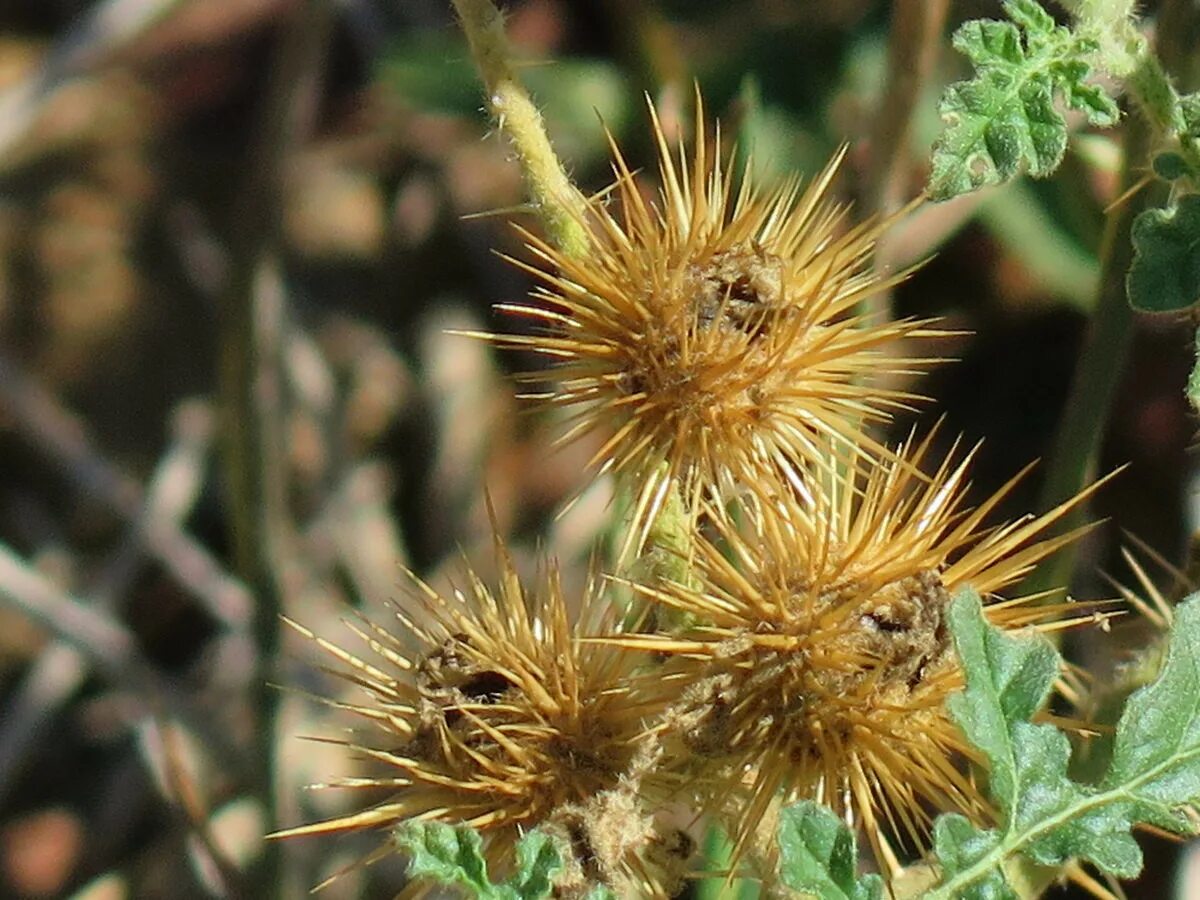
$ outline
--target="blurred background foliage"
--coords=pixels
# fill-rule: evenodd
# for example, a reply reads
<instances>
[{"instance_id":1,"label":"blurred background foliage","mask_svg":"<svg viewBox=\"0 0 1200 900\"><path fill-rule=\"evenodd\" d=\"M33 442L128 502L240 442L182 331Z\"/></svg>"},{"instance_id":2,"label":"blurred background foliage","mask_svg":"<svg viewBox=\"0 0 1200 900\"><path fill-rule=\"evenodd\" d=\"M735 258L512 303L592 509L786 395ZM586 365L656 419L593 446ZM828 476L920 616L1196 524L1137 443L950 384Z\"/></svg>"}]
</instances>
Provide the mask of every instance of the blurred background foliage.
<instances>
[{"instance_id":1,"label":"blurred background foliage","mask_svg":"<svg viewBox=\"0 0 1200 900\"><path fill-rule=\"evenodd\" d=\"M560 558L578 585L594 541L608 528L608 486L593 488L561 518L554 515L576 491L589 446L550 452L555 423L522 415L506 373L526 365L445 330L483 328L492 320L491 304L524 297L531 282L495 252L521 256L521 180L503 142L487 132L475 72L445 0L1 0L0 5L0 541L0 809L0 897L295 897L373 845L356 837L264 845L262 833L344 810L346 797L301 788L354 769L343 748L299 739L339 733L338 717L299 693L259 692L265 680L329 693L309 647L287 635L279 646L250 639L253 597L324 634L337 634L347 607L375 608L398 593L403 565L444 586L461 552L486 574L491 564L485 490L526 569L538 544ZM923 186L941 89L966 71L947 37L961 20L998 14L997 2L950 3L906 138L887 161L872 150L888 84L890 23L909 0L511 0L508 29L561 156L580 185L598 191L609 182L607 128L636 167L652 164L643 94L655 98L673 135L688 134L693 81L740 159L768 179L815 170L844 142L850 149L837 189L865 215L886 162L901 202ZM961 333L945 350L951 361L912 386L933 400L893 424L893 437L943 418L942 439L982 440L973 485L981 497L1048 451L1097 286L1097 251L1105 206L1113 201L1119 152L1111 135L1078 134L1058 175L969 196L905 220L882 251L884 265L932 257L892 298L898 316L940 316ZM1113 595L1108 578L1129 580L1118 552L1124 530L1178 562L1197 523L1189 505L1194 427L1181 391L1191 362L1187 322L1140 318L1104 446L1102 469L1131 464L1092 504L1106 524L1090 536L1074 587L1080 597ZM249 513L268 547L266 575L236 558L229 472L220 445L241 428L259 435L261 503ZM248 322L251 419L223 416L218 360ZM391 897L401 870L394 860L336 881L324 897ZM1136 636L1074 635L1071 654L1104 675ZM1166 896L1179 848L1160 842L1132 896ZM1037 469L999 512L1016 517L1035 507ZM278 753L278 770L259 771L267 747ZM246 240L247 215L263 226Z\"/></svg>"}]
</instances>

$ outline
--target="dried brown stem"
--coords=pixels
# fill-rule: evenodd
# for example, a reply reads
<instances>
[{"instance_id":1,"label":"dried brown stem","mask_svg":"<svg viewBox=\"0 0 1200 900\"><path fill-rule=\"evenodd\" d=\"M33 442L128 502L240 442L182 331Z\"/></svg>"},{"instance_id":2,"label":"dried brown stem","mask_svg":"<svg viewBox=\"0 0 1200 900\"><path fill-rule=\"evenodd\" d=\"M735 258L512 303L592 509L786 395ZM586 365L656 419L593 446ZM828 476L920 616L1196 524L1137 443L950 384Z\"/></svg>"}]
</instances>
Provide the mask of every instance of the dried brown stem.
<instances>
[{"instance_id":1,"label":"dried brown stem","mask_svg":"<svg viewBox=\"0 0 1200 900\"><path fill-rule=\"evenodd\" d=\"M211 422L206 407L185 406L176 416L176 439L158 465L145 502L143 516L83 594L91 599L91 608L106 616L136 577L142 557L141 533L150 528L178 528L197 498L211 438ZM43 649L0 718L0 801L5 796L49 719L82 686L90 669L86 656L64 641L56 641Z\"/></svg>"},{"instance_id":2,"label":"dried brown stem","mask_svg":"<svg viewBox=\"0 0 1200 900\"><path fill-rule=\"evenodd\" d=\"M128 523L137 527L137 538L147 553L167 570L177 582L195 596L218 621L235 632L248 629L251 613L251 598L244 585L226 571L210 552L168 517L144 517L146 500L141 484L106 459L96 448L83 426L56 398L0 355L0 406L11 419L14 430L34 445L42 458L54 463L75 486Z\"/></svg>"},{"instance_id":3,"label":"dried brown stem","mask_svg":"<svg viewBox=\"0 0 1200 900\"><path fill-rule=\"evenodd\" d=\"M884 90L875 117L875 126L871 136L871 208L885 215L896 212L906 200L904 195L911 158L909 148L914 110L944 43L942 39L949 7L949 0L894 0L889 35L887 73Z\"/></svg>"},{"instance_id":4,"label":"dried brown stem","mask_svg":"<svg viewBox=\"0 0 1200 900\"><path fill-rule=\"evenodd\" d=\"M59 639L79 652L115 684L125 689L146 704L152 714L165 714L168 710L201 736L208 748L227 766L238 768L241 764L240 755L230 747L227 739L168 681L143 657L131 632L110 616L64 591L30 566L7 546L0 543L0 599L45 627Z\"/></svg>"}]
</instances>

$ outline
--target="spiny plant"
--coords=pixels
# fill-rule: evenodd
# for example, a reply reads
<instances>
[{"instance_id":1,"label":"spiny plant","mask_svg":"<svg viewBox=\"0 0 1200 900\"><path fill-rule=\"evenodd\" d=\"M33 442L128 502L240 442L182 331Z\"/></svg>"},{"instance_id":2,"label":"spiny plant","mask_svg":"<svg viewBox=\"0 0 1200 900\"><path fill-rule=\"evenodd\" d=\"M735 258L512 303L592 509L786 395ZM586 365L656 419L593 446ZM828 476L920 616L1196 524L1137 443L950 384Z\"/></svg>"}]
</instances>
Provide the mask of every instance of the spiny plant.
<instances>
[{"instance_id":1,"label":"spiny plant","mask_svg":"<svg viewBox=\"0 0 1200 900\"><path fill-rule=\"evenodd\" d=\"M1200 689L1200 595L1180 604L1165 660L1157 679L1131 696L1116 728L1111 763L1095 784L1078 783L1067 776L1070 747L1065 735L1054 725L1030 721L1044 703L1062 665L1054 645L1035 635L1009 636L987 623L978 596L965 590L949 609L950 625L965 680L965 690L950 699L949 710L968 739L988 756L989 792L1001 817L998 826L986 830L956 814L940 815L934 827L934 858L938 877L919 895L929 900L978 900L1019 897L1013 885L1014 859L1054 871L1068 861L1082 858L1106 873L1128 878L1140 872L1143 856L1129 829L1144 822L1187 836L1197 831L1190 809L1200 795L1200 707L1192 700ZM825 899L879 896L879 883L868 879L853 881L846 867L844 854L791 850L782 878L794 887ZM848 828L821 809L806 803L779 836L784 846L846 846L851 838Z\"/></svg>"},{"instance_id":2,"label":"spiny plant","mask_svg":"<svg viewBox=\"0 0 1200 900\"><path fill-rule=\"evenodd\" d=\"M598 474L613 472L634 496L633 546L639 550L670 495L682 498L685 510L698 511L702 500L731 501L771 475L798 485L800 463L823 462L830 436L883 453L862 426L915 399L904 391L863 385L866 375L898 374L930 361L900 358L883 351L902 338L938 334L919 321L869 323L854 313L864 300L895 285L906 273L880 277L870 266L871 252L886 220L848 226L847 211L830 197L841 153L803 189L796 178L765 189L747 175L736 185L732 163L721 163L721 137L707 141L701 101L697 95L697 132L690 157L670 149L652 103L649 109L661 187L657 204L648 201L620 150L612 144L615 184L579 213L589 249L582 256L524 231L533 262L514 261L543 284L528 303L499 304L498 311L533 322L533 333L510 331L485 336L499 347L532 351L552 360L552 368L518 376L523 382L550 386L525 395L539 403L570 411L561 443L596 432L601 442L588 464Z\"/></svg>"},{"instance_id":3,"label":"spiny plant","mask_svg":"<svg viewBox=\"0 0 1200 900\"><path fill-rule=\"evenodd\" d=\"M863 826L882 864L889 860L878 836L893 829L920 848L928 835L927 808L957 808L985 818L990 814L977 787L954 762L975 753L947 713L946 699L961 688L961 673L951 651L946 618L951 596L970 584L992 598L1078 534L1037 539L1083 497L1040 516L990 531L982 525L1016 480L973 510L962 503L970 456L948 457L927 477L920 474L933 434L920 443L901 446L890 461L874 461L860 449L845 470L823 480L811 479L809 495L782 494L760 507L743 528L714 513L714 539L698 538L691 582L630 586L650 602L666 606L696 626L666 634L627 634L612 642L672 658L665 670L689 686L668 719L680 750L667 756L690 770L701 794L712 784L722 784L721 767L743 774L737 790L698 800L731 817L736 861L765 814L779 798L810 797ZM989 620L1003 628L1062 628L1091 615L1081 604L1044 603L1045 597L1015 597L988 605Z\"/></svg>"},{"instance_id":4,"label":"spiny plant","mask_svg":"<svg viewBox=\"0 0 1200 900\"><path fill-rule=\"evenodd\" d=\"M378 827L388 836L370 860L399 850L408 856L413 892L444 884L481 898L667 896L677 889L695 842L666 819L721 823L734 837L724 885L751 873L770 894L789 889L823 898L1032 896L1065 874L1106 894L1083 865L1118 878L1138 873L1142 857L1130 830L1140 823L1188 835L1200 793L1200 712L1187 698L1200 697L1200 598L1181 604L1160 674L1127 700L1106 770L1089 783L1068 778L1069 735L1084 724L1049 713L1051 690L1078 701L1069 670L1044 633L1105 619L1099 607L1015 587L1033 567L1080 536L1081 528L1054 533L1090 494L1074 490L1044 513L997 526L988 522L1016 479L974 509L964 501L971 454L952 453L924 474L933 437L890 448L868 426L915 397L871 380L926 364L898 349L906 338L939 334L930 322L878 322L858 313L859 304L905 276L874 272L870 255L888 221L853 223L831 196L837 158L810 183L758 184L722 160L720 135L709 140L699 98L692 150L671 148L653 105L649 106L660 191L652 201L611 137L615 182L591 200L570 184L509 64L501 13L487 0L455 0L497 122L511 138L545 236L523 230L530 259L517 262L542 284L529 301L500 305L535 327L481 335L498 347L537 352L554 364L522 376L542 405L570 412L563 441L600 432L592 475L614 474L633 501L626 542L610 577L593 580L573 617L552 566L534 591L525 589L498 537L499 588L469 574L467 589L445 597L418 582L417 607L397 607L396 623L354 626L366 654L298 628L332 656L365 699L335 702L375 732L349 743L378 768L340 784L395 791L379 805L283 833L290 836ZM1187 190L1196 179L1187 98L1177 94L1122 3L1080 0L1072 25L1061 25L1033 0L1007 0L1007 22L968 22L954 39L978 72L950 89L941 109L948 128L934 150L929 195L938 200L1027 172L1044 177L1061 161L1069 135L1057 101L1106 126L1118 119L1117 103L1090 79L1101 70L1131 89L1160 129L1156 172ZM1158 291L1167 273L1186 283L1194 241L1175 232L1196 215L1185 192L1156 217L1139 219L1131 294ZM859 873L858 838L865 835L877 873Z\"/></svg>"},{"instance_id":5,"label":"spiny plant","mask_svg":"<svg viewBox=\"0 0 1200 900\"><path fill-rule=\"evenodd\" d=\"M677 875L646 859L647 850L659 862L670 859L667 844L684 846L676 828L659 831L642 798L667 795L667 786L647 783L656 751L642 723L669 705L672 684L609 645L580 642L581 636L611 633L618 625L617 609L604 603L596 580L585 588L573 623L555 566L548 564L535 590L523 585L504 546L496 540L499 587L493 591L468 568L465 587L443 596L413 576L413 603L392 606L393 624L364 620L348 626L364 649L355 652L290 623L340 664L332 671L366 697L329 702L359 719L365 727L346 743L370 764L370 771L317 786L366 792L390 791L391 796L369 808L278 833L279 838L365 830L390 830L405 822L451 822L477 829L493 870L510 871L523 832L538 826L569 836L575 849L557 884L563 890L573 881L630 887L647 896L661 895ZM391 837L359 864L368 864L395 851Z\"/></svg>"}]
</instances>

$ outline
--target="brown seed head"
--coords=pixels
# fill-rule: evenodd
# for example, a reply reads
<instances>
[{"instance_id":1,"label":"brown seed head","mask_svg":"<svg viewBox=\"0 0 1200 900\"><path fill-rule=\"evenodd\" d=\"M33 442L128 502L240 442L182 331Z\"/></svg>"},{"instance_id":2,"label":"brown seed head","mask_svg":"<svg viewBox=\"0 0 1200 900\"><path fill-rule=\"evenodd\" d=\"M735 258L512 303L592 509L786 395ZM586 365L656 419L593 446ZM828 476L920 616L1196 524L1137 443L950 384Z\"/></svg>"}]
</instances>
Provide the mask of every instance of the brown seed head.
<instances>
[{"instance_id":1,"label":"brown seed head","mask_svg":"<svg viewBox=\"0 0 1200 900\"><path fill-rule=\"evenodd\" d=\"M445 597L414 577L416 605L394 607L396 622L389 626L366 621L349 625L367 652L353 652L293 625L343 664L337 674L364 692L364 699L332 704L355 715L369 727L347 745L375 765L373 774L337 780L321 787L392 790L392 797L361 811L284 831L279 837L386 828L414 818L467 824L481 831L490 863L501 875L511 868L511 848L522 831L552 822L561 809L595 806L596 797L624 790L636 802L640 783L629 788L630 767L646 752L644 721L668 704L660 679L640 675L634 656L609 645L579 642L578 636L617 627L610 605L602 601L595 578L588 586L576 624L570 622L557 571L549 565L534 592L525 591L504 548L497 542L500 581L494 592L468 569L466 586ZM630 839L627 858L607 861L611 871L625 870L642 885L654 882L632 852L638 842Z\"/></svg>"},{"instance_id":2,"label":"brown seed head","mask_svg":"<svg viewBox=\"0 0 1200 900\"><path fill-rule=\"evenodd\" d=\"M773 477L800 478L802 461L817 461L833 436L858 444L863 421L881 418L915 398L901 391L862 385L861 378L908 371L928 361L889 357L889 350L903 335L934 334L918 322L872 324L855 311L861 301L896 284L906 273L882 277L871 270L870 259L877 237L891 223L872 220L854 226L830 193L841 153L805 188L795 179L764 189L747 174L736 188L732 165L721 164L720 137L709 143L700 124L691 156L673 155L651 106L661 188L657 202L646 200L621 152L613 145L616 205L596 199L588 207L589 253L571 256L527 233L533 264L519 263L542 283L530 302L501 306L503 310L532 321L537 333L501 333L486 336L498 346L539 352L554 362L549 388L526 396L571 412L562 442L596 431L605 438L590 463L594 471L618 473L639 493L634 533L642 539L669 491L677 492L693 510L702 496L728 496ZM548 373L532 372L522 378L541 383Z\"/></svg>"},{"instance_id":3,"label":"brown seed head","mask_svg":"<svg viewBox=\"0 0 1200 900\"><path fill-rule=\"evenodd\" d=\"M668 719L713 812L728 808L728 796L735 797L738 854L753 840L753 828L778 799L814 798L864 827L877 852L883 852L881 829L922 845L928 828L928 806L987 818L987 804L972 780L960 770L962 757L978 758L947 714L945 699L962 684L944 615L952 596L968 584L993 601L987 608L990 621L1003 627L1056 626L1072 605L1033 605L1026 599L999 601L993 593L1019 579L1038 561L1079 533L1037 541L1038 536L1080 499L1040 516L989 531L983 521L1016 480L975 510L962 508L969 457L943 463L929 479L917 470L929 446L929 440L884 462L854 457L846 475L827 475L820 489L805 497L783 494L764 503L745 529L717 517L719 538L699 541L696 562L702 588L677 584L636 590L704 625L672 636L628 635L614 642L673 657L667 672L690 671L693 685Z\"/></svg>"}]
</instances>

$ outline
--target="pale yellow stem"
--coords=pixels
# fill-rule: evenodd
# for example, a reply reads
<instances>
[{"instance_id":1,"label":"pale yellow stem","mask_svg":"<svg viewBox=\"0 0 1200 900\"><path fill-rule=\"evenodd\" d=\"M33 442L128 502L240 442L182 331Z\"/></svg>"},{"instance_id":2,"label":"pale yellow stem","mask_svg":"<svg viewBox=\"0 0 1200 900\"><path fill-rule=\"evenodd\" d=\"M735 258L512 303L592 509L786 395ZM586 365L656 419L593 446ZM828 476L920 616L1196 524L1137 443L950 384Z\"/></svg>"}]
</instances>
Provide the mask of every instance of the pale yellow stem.
<instances>
[{"instance_id":1,"label":"pale yellow stem","mask_svg":"<svg viewBox=\"0 0 1200 900\"><path fill-rule=\"evenodd\" d=\"M549 239L569 256L582 256L588 251L589 243L585 222L586 201L571 182L550 143L539 111L515 74L509 62L510 54L501 13L490 0L453 0L487 93L488 108L500 129L508 135L517 153L531 203L543 223Z\"/></svg>"}]
</instances>

